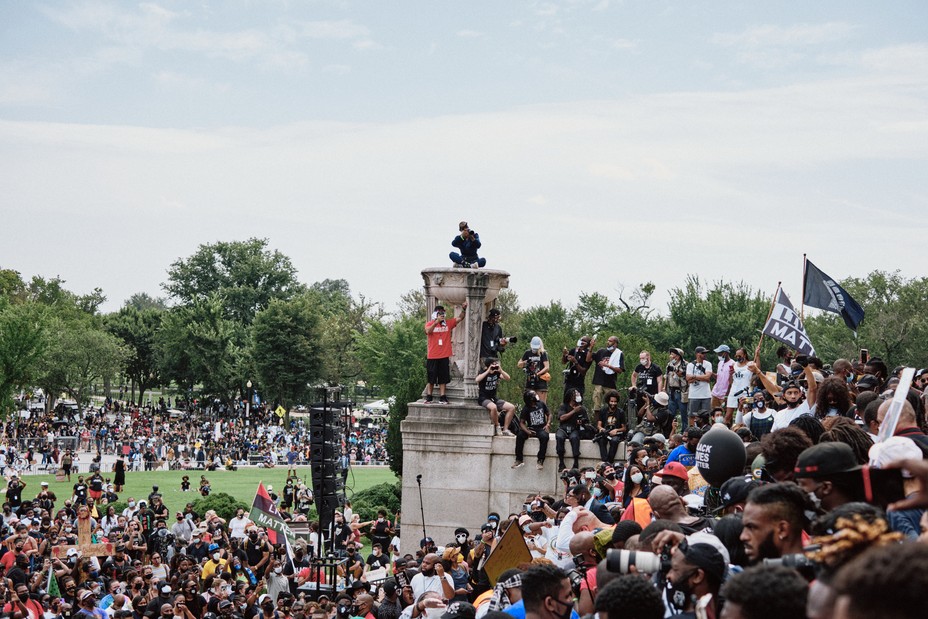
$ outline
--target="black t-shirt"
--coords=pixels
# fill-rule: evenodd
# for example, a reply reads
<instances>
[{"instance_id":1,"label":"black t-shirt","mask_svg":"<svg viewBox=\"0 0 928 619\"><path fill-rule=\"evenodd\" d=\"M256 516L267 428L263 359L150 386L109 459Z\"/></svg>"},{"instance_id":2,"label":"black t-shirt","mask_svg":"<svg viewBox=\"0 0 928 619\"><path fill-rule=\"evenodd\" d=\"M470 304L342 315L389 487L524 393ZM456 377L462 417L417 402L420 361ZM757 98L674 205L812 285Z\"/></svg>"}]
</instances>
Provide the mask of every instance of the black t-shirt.
<instances>
[{"instance_id":1,"label":"black t-shirt","mask_svg":"<svg viewBox=\"0 0 928 619\"><path fill-rule=\"evenodd\" d=\"M6 494L6 499L12 507L16 507L20 505L21 501L21 495L23 486L18 481L14 482L9 482Z\"/></svg>"},{"instance_id":2,"label":"black t-shirt","mask_svg":"<svg viewBox=\"0 0 928 619\"><path fill-rule=\"evenodd\" d=\"M502 329L499 324L491 325L488 321L484 321L482 325L481 336L481 345L480 354L481 360L487 357L498 357L500 352L499 340L504 337Z\"/></svg>"},{"instance_id":3,"label":"black t-shirt","mask_svg":"<svg viewBox=\"0 0 928 619\"><path fill-rule=\"evenodd\" d=\"M337 524L336 522L333 526L333 535L335 542L335 547L338 549L344 549L347 539L352 531L346 523Z\"/></svg>"},{"instance_id":4,"label":"black t-shirt","mask_svg":"<svg viewBox=\"0 0 928 619\"><path fill-rule=\"evenodd\" d=\"M663 375L662 371L656 364L652 363L646 368L640 363L636 366L635 371L638 375L637 381L638 385L642 385L645 391L653 395L658 394L658 379Z\"/></svg>"},{"instance_id":5,"label":"black t-shirt","mask_svg":"<svg viewBox=\"0 0 928 619\"><path fill-rule=\"evenodd\" d=\"M497 397L497 393L500 377L500 373L490 373L483 380L478 383L478 400L488 399L495 400Z\"/></svg>"},{"instance_id":6,"label":"black t-shirt","mask_svg":"<svg viewBox=\"0 0 928 619\"><path fill-rule=\"evenodd\" d=\"M617 381L617 373L608 374L597 364L604 360L608 362L614 352L605 347L594 352L592 356L592 365L594 369L592 384L602 386L607 389L616 389ZM624 368L624 355L620 352L619 367Z\"/></svg>"},{"instance_id":7,"label":"black t-shirt","mask_svg":"<svg viewBox=\"0 0 928 619\"><path fill-rule=\"evenodd\" d=\"M598 420L602 425L604 430L620 429L625 427L625 423L624 412L621 408L617 407L615 411L611 411L608 406L604 406L598 413Z\"/></svg>"},{"instance_id":8,"label":"black t-shirt","mask_svg":"<svg viewBox=\"0 0 928 619\"><path fill-rule=\"evenodd\" d=\"M74 494L78 501L79 502L84 502L87 496L88 488L86 484L82 483L78 483L73 486Z\"/></svg>"},{"instance_id":9,"label":"black t-shirt","mask_svg":"<svg viewBox=\"0 0 928 619\"><path fill-rule=\"evenodd\" d=\"M386 568L390 562L389 557L381 553L380 557L373 554L369 555L366 561L366 563L372 570L381 568L382 567Z\"/></svg>"},{"instance_id":10,"label":"black t-shirt","mask_svg":"<svg viewBox=\"0 0 928 619\"><path fill-rule=\"evenodd\" d=\"M574 356L576 361L569 364L565 378L565 387L583 388L585 380L586 370L590 367L586 360L588 349L584 348L582 349L574 348L569 351L568 355Z\"/></svg>"},{"instance_id":11,"label":"black t-shirt","mask_svg":"<svg viewBox=\"0 0 928 619\"><path fill-rule=\"evenodd\" d=\"M673 419L674 418L668 408L664 407L660 407L653 410L653 414L655 421L655 430L665 436L670 436L671 434Z\"/></svg>"},{"instance_id":12,"label":"black t-shirt","mask_svg":"<svg viewBox=\"0 0 928 619\"><path fill-rule=\"evenodd\" d=\"M249 566L256 566L261 560L267 549L266 543L259 539L259 542L254 543L249 539L245 545L245 553L247 557Z\"/></svg>"},{"instance_id":13,"label":"black t-shirt","mask_svg":"<svg viewBox=\"0 0 928 619\"><path fill-rule=\"evenodd\" d=\"M542 351L536 353L529 349L524 352L522 359L525 363L524 367L530 377L531 376L541 371L548 359L547 353Z\"/></svg>"},{"instance_id":14,"label":"black t-shirt","mask_svg":"<svg viewBox=\"0 0 928 619\"><path fill-rule=\"evenodd\" d=\"M536 430L544 428L549 418L549 413L546 404L542 402L538 402L532 407L523 407L519 417L529 429Z\"/></svg>"},{"instance_id":15,"label":"black t-shirt","mask_svg":"<svg viewBox=\"0 0 928 619\"><path fill-rule=\"evenodd\" d=\"M579 411L578 411L569 419L565 421L560 421L560 426L567 428L572 428L585 425L589 420L587 412L585 408L581 406ZM564 404L559 407L558 415L559 417L573 410L575 404Z\"/></svg>"}]
</instances>

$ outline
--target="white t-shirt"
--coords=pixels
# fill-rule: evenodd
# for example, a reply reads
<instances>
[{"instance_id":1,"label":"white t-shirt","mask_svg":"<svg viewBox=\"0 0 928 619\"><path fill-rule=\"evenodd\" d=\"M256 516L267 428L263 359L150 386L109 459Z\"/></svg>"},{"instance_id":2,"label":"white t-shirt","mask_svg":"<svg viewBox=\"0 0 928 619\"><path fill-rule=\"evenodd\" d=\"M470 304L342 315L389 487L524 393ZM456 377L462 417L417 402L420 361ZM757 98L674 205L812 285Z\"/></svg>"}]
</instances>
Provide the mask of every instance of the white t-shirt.
<instances>
[{"instance_id":1,"label":"white t-shirt","mask_svg":"<svg viewBox=\"0 0 928 619\"><path fill-rule=\"evenodd\" d=\"M243 516L242 518L234 517L229 521L230 538L246 539L245 531L246 527L250 521L247 517Z\"/></svg>"},{"instance_id":2,"label":"white t-shirt","mask_svg":"<svg viewBox=\"0 0 928 619\"><path fill-rule=\"evenodd\" d=\"M736 408L738 399L749 395L749 388L753 375L747 368L747 363L739 366L736 362L732 369L732 377L731 386L727 403L727 407ZM736 394L740 394L736 397L732 397Z\"/></svg>"},{"instance_id":3,"label":"white t-shirt","mask_svg":"<svg viewBox=\"0 0 928 619\"><path fill-rule=\"evenodd\" d=\"M794 409L786 408L774 413L774 422L771 431L776 431L788 427L793 420L801 416L814 414L814 407L810 409L808 402L804 401Z\"/></svg>"},{"instance_id":4,"label":"white t-shirt","mask_svg":"<svg viewBox=\"0 0 928 619\"><path fill-rule=\"evenodd\" d=\"M690 399L709 399L712 395L709 381L695 381L689 385L688 395ZM712 372L712 363L706 359L701 362L689 362L685 371L687 376L700 376ZM701 371L696 369L697 365L702 367Z\"/></svg>"},{"instance_id":5,"label":"white t-shirt","mask_svg":"<svg viewBox=\"0 0 928 619\"><path fill-rule=\"evenodd\" d=\"M432 576L425 576L421 573L417 573L409 583L412 588L414 600L418 600L423 593L427 591L432 591L444 596L440 578L437 574ZM450 574L444 573L444 579L453 591L454 585L453 580Z\"/></svg>"}]
</instances>

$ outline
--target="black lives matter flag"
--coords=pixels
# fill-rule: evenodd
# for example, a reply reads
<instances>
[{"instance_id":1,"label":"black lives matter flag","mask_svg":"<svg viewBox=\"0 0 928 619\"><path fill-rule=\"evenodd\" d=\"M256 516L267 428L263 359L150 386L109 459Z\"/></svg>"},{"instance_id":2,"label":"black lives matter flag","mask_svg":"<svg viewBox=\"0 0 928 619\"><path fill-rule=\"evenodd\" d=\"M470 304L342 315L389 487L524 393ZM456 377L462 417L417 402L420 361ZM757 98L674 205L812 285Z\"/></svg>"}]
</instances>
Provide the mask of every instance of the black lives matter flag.
<instances>
[{"instance_id":1,"label":"black lives matter flag","mask_svg":"<svg viewBox=\"0 0 928 619\"><path fill-rule=\"evenodd\" d=\"M801 354L814 355L814 349L805 330L801 319L795 311L793 306L789 299L782 289L778 289L772 311L763 329L764 334L789 346Z\"/></svg>"},{"instance_id":2,"label":"black lives matter flag","mask_svg":"<svg viewBox=\"0 0 928 619\"><path fill-rule=\"evenodd\" d=\"M864 317L864 310L840 285L810 262L806 260L806 266L803 287L804 305L840 314L849 328L855 331Z\"/></svg>"}]
</instances>

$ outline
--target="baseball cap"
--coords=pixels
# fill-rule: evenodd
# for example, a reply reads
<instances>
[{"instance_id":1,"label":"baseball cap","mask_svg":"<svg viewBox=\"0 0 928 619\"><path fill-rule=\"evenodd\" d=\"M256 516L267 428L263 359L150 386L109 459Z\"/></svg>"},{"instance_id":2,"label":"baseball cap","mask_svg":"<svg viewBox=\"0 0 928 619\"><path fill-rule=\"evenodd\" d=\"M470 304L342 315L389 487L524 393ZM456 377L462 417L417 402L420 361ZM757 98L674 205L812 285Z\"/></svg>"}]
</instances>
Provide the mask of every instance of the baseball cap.
<instances>
[{"instance_id":1,"label":"baseball cap","mask_svg":"<svg viewBox=\"0 0 928 619\"><path fill-rule=\"evenodd\" d=\"M723 483L720 488L720 504L716 511L721 511L721 510L736 504L745 502L751 490L762 485L761 481L754 479L750 476L745 476L731 478Z\"/></svg>"},{"instance_id":2,"label":"baseball cap","mask_svg":"<svg viewBox=\"0 0 928 619\"><path fill-rule=\"evenodd\" d=\"M526 514L521 516L520 515L518 522L519 527L525 526L524 525L532 522L532 517Z\"/></svg>"},{"instance_id":3,"label":"baseball cap","mask_svg":"<svg viewBox=\"0 0 928 619\"><path fill-rule=\"evenodd\" d=\"M694 351L696 353L705 353L709 351L704 347L702 346L697 346Z\"/></svg>"},{"instance_id":4,"label":"baseball cap","mask_svg":"<svg viewBox=\"0 0 928 619\"><path fill-rule=\"evenodd\" d=\"M386 595L391 596L396 592L397 588L397 584L395 580L391 578L385 581L382 585L382 589Z\"/></svg>"},{"instance_id":5,"label":"baseball cap","mask_svg":"<svg viewBox=\"0 0 928 619\"><path fill-rule=\"evenodd\" d=\"M730 354L730 347L727 345L723 344L714 349L714 353L729 352Z\"/></svg>"},{"instance_id":6,"label":"baseball cap","mask_svg":"<svg viewBox=\"0 0 928 619\"><path fill-rule=\"evenodd\" d=\"M794 472L795 478L821 478L836 474L860 470L861 468L851 447L845 443L839 442L827 442L814 445L803 451L798 457Z\"/></svg>"},{"instance_id":7,"label":"baseball cap","mask_svg":"<svg viewBox=\"0 0 928 619\"><path fill-rule=\"evenodd\" d=\"M489 524L485 524L481 526L481 532L491 531L495 530L493 526Z\"/></svg>"},{"instance_id":8,"label":"baseball cap","mask_svg":"<svg viewBox=\"0 0 928 619\"><path fill-rule=\"evenodd\" d=\"M490 309L488 313L488 316L492 316L501 315L501 311L497 308L495 307L491 309Z\"/></svg>"},{"instance_id":9,"label":"baseball cap","mask_svg":"<svg viewBox=\"0 0 928 619\"><path fill-rule=\"evenodd\" d=\"M433 539L430 537L424 537L420 542L420 548L423 548L434 543Z\"/></svg>"},{"instance_id":10,"label":"baseball cap","mask_svg":"<svg viewBox=\"0 0 928 619\"><path fill-rule=\"evenodd\" d=\"M223 599L225 600L220 601L218 605L219 610L220 609L224 609L229 607L233 605L233 602L228 599Z\"/></svg>"},{"instance_id":11,"label":"baseball cap","mask_svg":"<svg viewBox=\"0 0 928 619\"><path fill-rule=\"evenodd\" d=\"M649 438L653 439L653 440L661 443L665 443L667 440L665 436L661 433L656 433Z\"/></svg>"},{"instance_id":12,"label":"baseball cap","mask_svg":"<svg viewBox=\"0 0 928 619\"><path fill-rule=\"evenodd\" d=\"M39 484L42 486L49 486L49 483L46 481L44 481Z\"/></svg>"},{"instance_id":13,"label":"baseball cap","mask_svg":"<svg viewBox=\"0 0 928 619\"><path fill-rule=\"evenodd\" d=\"M541 338L537 336L536 336L531 339L530 343L530 347L534 350L537 350L541 348L542 342Z\"/></svg>"},{"instance_id":14,"label":"baseball cap","mask_svg":"<svg viewBox=\"0 0 928 619\"><path fill-rule=\"evenodd\" d=\"M686 562L705 571L706 573L714 578L716 582L723 582L727 569L727 565L725 560L722 555L716 547L707 543L700 542L694 543L680 544L676 549L682 552Z\"/></svg>"},{"instance_id":15,"label":"baseball cap","mask_svg":"<svg viewBox=\"0 0 928 619\"><path fill-rule=\"evenodd\" d=\"M676 477L688 481L689 477L688 476L687 469L679 462L673 462L667 463L660 473L661 478L672 477Z\"/></svg>"},{"instance_id":16,"label":"baseball cap","mask_svg":"<svg viewBox=\"0 0 928 619\"><path fill-rule=\"evenodd\" d=\"M879 385L879 379L875 376L871 374L868 374L861 377L857 382L857 386L860 388L869 389L873 389Z\"/></svg>"},{"instance_id":17,"label":"baseball cap","mask_svg":"<svg viewBox=\"0 0 928 619\"><path fill-rule=\"evenodd\" d=\"M219 550L219 548L218 544L213 543L208 546L208 551L211 552L215 550Z\"/></svg>"},{"instance_id":18,"label":"baseball cap","mask_svg":"<svg viewBox=\"0 0 928 619\"><path fill-rule=\"evenodd\" d=\"M474 619L476 615L476 609L471 603L460 601L450 603L445 612L441 615L441 619Z\"/></svg>"}]
</instances>

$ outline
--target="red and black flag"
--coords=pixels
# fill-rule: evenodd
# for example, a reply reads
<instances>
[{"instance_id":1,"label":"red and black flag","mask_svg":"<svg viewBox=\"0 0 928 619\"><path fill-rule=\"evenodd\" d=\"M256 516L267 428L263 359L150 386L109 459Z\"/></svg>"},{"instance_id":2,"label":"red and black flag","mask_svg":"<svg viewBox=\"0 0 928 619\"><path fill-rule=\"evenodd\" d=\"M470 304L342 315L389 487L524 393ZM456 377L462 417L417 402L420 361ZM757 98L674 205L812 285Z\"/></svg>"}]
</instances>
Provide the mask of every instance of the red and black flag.
<instances>
[{"instance_id":1,"label":"red and black flag","mask_svg":"<svg viewBox=\"0 0 928 619\"><path fill-rule=\"evenodd\" d=\"M260 481L249 516L252 521L258 526L265 528L269 543L274 545L285 544L289 556L291 552L291 547L295 539L292 530L283 520L274 502L263 485Z\"/></svg>"}]
</instances>

